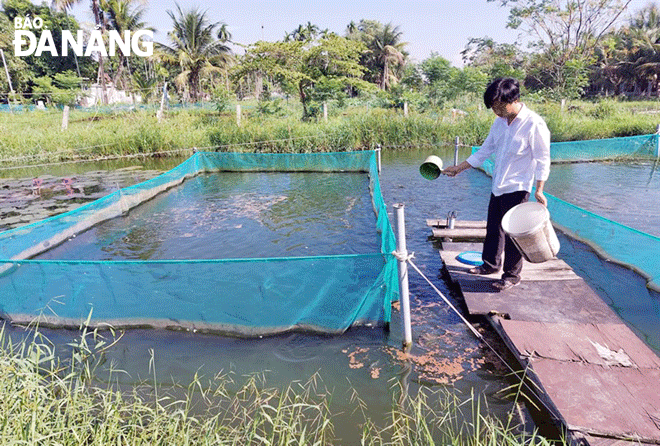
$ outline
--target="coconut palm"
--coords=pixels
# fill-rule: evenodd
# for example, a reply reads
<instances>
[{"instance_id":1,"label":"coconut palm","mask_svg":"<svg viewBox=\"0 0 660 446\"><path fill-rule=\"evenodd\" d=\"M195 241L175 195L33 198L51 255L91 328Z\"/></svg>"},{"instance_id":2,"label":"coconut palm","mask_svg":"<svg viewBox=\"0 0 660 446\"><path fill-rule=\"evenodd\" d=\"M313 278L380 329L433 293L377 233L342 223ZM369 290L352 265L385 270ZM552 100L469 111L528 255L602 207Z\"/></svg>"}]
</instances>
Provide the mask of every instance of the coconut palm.
<instances>
[{"instance_id":1,"label":"coconut palm","mask_svg":"<svg viewBox=\"0 0 660 446\"><path fill-rule=\"evenodd\" d=\"M318 26L313 24L308 20L307 25L300 25L293 31L285 35L284 41L306 41L313 40L319 36L322 32Z\"/></svg>"},{"instance_id":2,"label":"coconut palm","mask_svg":"<svg viewBox=\"0 0 660 446\"><path fill-rule=\"evenodd\" d=\"M636 54L636 59L634 62L636 74L642 79L648 82L646 90L648 95L653 90L658 91L658 85L660 70L660 11L655 4L650 4L637 13L632 19L630 25L631 34Z\"/></svg>"},{"instance_id":3,"label":"coconut palm","mask_svg":"<svg viewBox=\"0 0 660 446\"><path fill-rule=\"evenodd\" d=\"M407 54L404 49L407 43L401 41L402 33L398 26L394 26L390 23L384 25L376 21L362 20L357 25L352 21L348 26L346 31L347 37L360 40L366 45L369 51L365 56L362 61L370 73L369 80L375 83L383 90L387 90L396 83L405 65Z\"/></svg>"},{"instance_id":4,"label":"coconut palm","mask_svg":"<svg viewBox=\"0 0 660 446\"><path fill-rule=\"evenodd\" d=\"M107 103L107 98L105 84L106 86L105 77L104 62L103 57L99 57L99 68L97 78L97 82L101 85L103 93L102 98L103 103ZM91 7L96 26L104 30L104 22L102 19L102 15L99 0L91 0ZM60 9L65 11L82 0L53 0L52 4L56 9Z\"/></svg>"},{"instance_id":5,"label":"coconut palm","mask_svg":"<svg viewBox=\"0 0 660 446\"><path fill-rule=\"evenodd\" d=\"M398 70L403 67L406 59L406 54L402 48L408 43L400 41L402 34L398 26L394 26L394 28L391 23L386 25L373 36L372 44L370 47L374 54L374 58L381 72L379 85L381 89L388 90L391 85L398 81Z\"/></svg>"},{"instance_id":6,"label":"coconut palm","mask_svg":"<svg viewBox=\"0 0 660 446\"><path fill-rule=\"evenodd\" d=\"M219 22L210 22L205 11L201 11L195 7L184 12L176 2L176 12L167 11L173 23L173 30L168 34L172 44L169 46L160 44L160 48L169 56L169 60L178 64L182 70L176 81L178 85L187 87L187 92L191 100L196 101L201 98L201 78L213 72L220 72L219 66L227 65L231 59L231 51L227 44L228 40L216 39L216 28L220 29L221 35L223 35L223 24Z\"/></svg>"},{"instance_id":7,"label":"coconut palm","mask_svg":"<svg viewBox=\"0 0 660 446\"><path fill-rule=\"evenodd\" d=\"M100 5L103 11L107 26L115 30L123 37L125 31L129 31L133 32L142 29L149 29L153 31L153 28L147 26L142 19L146 13L145 5L147 4L147 0L100 0ZM114 81L116 85L120 85L125 90L129 85L129 75L130 73L129 58L120 51L118 53L118 68L115 74Z\"/></svg>"}]
</instances>

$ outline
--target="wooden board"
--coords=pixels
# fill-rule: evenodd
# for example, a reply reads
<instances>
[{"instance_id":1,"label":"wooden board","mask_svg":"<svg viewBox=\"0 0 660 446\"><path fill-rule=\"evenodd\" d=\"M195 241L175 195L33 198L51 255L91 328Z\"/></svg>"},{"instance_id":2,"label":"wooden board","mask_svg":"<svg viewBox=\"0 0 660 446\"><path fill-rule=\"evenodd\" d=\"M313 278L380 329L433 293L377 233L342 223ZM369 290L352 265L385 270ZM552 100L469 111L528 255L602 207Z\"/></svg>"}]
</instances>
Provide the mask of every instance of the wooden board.
<instances>
[{"instance_id":1,"label":"wooden board","mask_svg":"<svg viewBox=\"0 0 660 446\"><path fill-rule=\"evenodd\" d=\"M660 442L660 392L657 391L660 380L660 370L628 367L606 367L578 362L560 361L548 359L533 359L532 366L534 373L543 384L544 390L557 409L561 412L569 430L583 432L591 435L624 439L637 439L642 442Z\"/></svg>"},{"instance_id":2,"label":"wooden board","mask_svg":"<svg viewBox=\"0 0 660 446\"><path fill-rule=\"evenodd\" d=\"M530 379L537 385L538 396L552 411L567 430L572 443L596 446L626 446L660 444L660 362L660 358L633 333L610 307L564 262L557 259L541 264L524 263L521 284L503 292L493 289L491 283L502 275L477 276L468 274L470 266L459 262L455 256L464 251L481 251L481 243L444 243L441 256L452 281L458 284L470 313L485 315L523 367L528 367Z\"/></svg>"},{"instance_id":3,"label":"wooden board","mask_svg":"<svg viewBox=\"0 0 660 446\"><path fill-rule=\"evenodd\" d=\"M549 281L524 281L516 287L502 292L494 291L490 285L484 282L479 286L478 282L460 283L461 290L470 313L479 315L500 314L507 318L518 320L556 323L561 322L588 323L615 323L620 322L619 318L581 278L577 280Z\"/></svg>"},{"instance_id":4,"label":"wooden board","mask_svg":"<svg viewBox=\"0 0 660 446\"><path fill-rule=\"evenodd\" d=\"M581 278L573 271L573 269L562 260L558 259L552 259L543 263L530 263L523 259L523 267L521 275L522 279L528 281L532 280L539 281L572 280ZM473 266L460 262L457 257L462 251L450 251L446 249L439 252L448 271L454 279L460 282L466 281L487 282L491 282L501 277L501 272L496 273L484 276L477 276L467 273ZM474 244L475 249L470 250L481 252L481 244Z\"/></svg>"},{"instance_id":5,"label":"wooden board","mask_svg":"<svg viewBox=\"0 0 660 446\"><path fill-rule=\"evenodd\" d=\"M447 244L447 248L461 247L461 251L441 250L440 254L447 270L454 282L458 283L470 314L478 315L501 314L511 319L542 322L614 323L619 323L620 319L584 281L562 260L556 259L539 264L524 262L522 273L522 283L502 293L491 286L492 282L500 278L501 273L483 276L470 275L466 272L472 267L460 262L455 258L463 250L480 251L482 244Z\"/></svg>"},{"instance_id":6,"label":"wooden board","mask_svg":"<svg viewBox=\"0 0 660 446\"><path fill-rule=\"evenodd\" d=\"M575 440L575 444L587 444L591 446L657 446L657 443L652 444L652 443L629 440L615 439L603 437L599 437L586 434L579 433L575 433L572 435ZM579 443L580 440L584 443Z\"/></svg>"},{"instance_id":7,"label":"wooden board","mask_svg":"<svg viewBox=\"0 0 660 446\"><path fill-rule=\"evenodd\" d=\"M452 229L446 228L439 228L433 227L432 230L433 237L438 238L463 239L468 239L475 240L484 239L486 235L486 229L476 228L464 228L456 227Z\"/></svg>"},{"instance_id":8,"label":"wooden board","mask_svg":"<svg viewBox=\"0 0 660 446\"><path fill-rule=\"evenodd\" d=\"M553 323L510 320L498 319L504 332L516 349L515 353L524 358L538 357L563 361L583 362L595 365L646 368L660 368L660 358L626 326L621 323L590 324L568 323Z\"/></svg>"},{"instance_id":9,"label":"wooden board","mask_svg":"<svg viewBox=\"0 0 660 446\"><path fill-rule=\"evenodd\" d=\"M486 227L486 221L473 221L455 220L455 228L462 228L485 229ZM427 226L433 227L446 228L447 226L447 219L426 219Z\"/></svg>"}]
</instances>

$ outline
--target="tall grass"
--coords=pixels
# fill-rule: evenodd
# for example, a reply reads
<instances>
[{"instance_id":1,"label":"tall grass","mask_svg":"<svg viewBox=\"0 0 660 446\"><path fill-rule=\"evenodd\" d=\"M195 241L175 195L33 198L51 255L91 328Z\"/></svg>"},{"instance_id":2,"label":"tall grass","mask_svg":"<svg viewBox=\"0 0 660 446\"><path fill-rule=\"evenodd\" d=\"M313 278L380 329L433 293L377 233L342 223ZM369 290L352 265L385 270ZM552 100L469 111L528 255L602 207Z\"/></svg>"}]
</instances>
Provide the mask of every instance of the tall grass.
<instances>
[{"instance_id":1,"label":"tall grass","mask_svg":"<svg viewBox=\"0 0 660 446\"><path fill-rule=\"evenodd\" d=\"M447 146L453 146L456 136L464 146L482 144L494 119L494 114L475 103L461 111L446 109L423 113L412 112L406 118L401 110L358 106L333 108L327 122L320 118L314 121L302 121L295 104L284 106L282 113L264 114L259 107L247 108L239 127L233 112L220 112L209 110L170 110L162 121L157 120L153 111L146 110L111 113L72 111L68 130L61 130L61 113L57 111L37 111L14 114L0 113L0 159L5 163L30 163L93 159L121 156L166 156L187 151L194 147L210 150L233 151L304 152L370 149L379 145L387 150ZM595 139L653 133L660 122L660 114L655 114L656 102L620 102L606 100L598 102L575 101L562 107L558 103L532 102L528 105L546 118L554 141Z\"/></svg>"},{"instance_id":2,"label":"tall grass","mask_svg":"<svg viewBox=\"0 0 660 446\"><path fill-rule=\"evenodd\" d=\"M105 351L113 345L114 336L81 328L80 337L69 345L69 355L62 357L56 356L54 347L34 326L28 337L14 343L3 327L0 332L0 444L119 445L340 445L352 444L373 445L549 445L549 441L533 433L524 433L510 422L503 423L483 413L481 399L475 396L467 403L461 402L448 391L428 391L424 388L414 397L400 390L395 393L385 426L370 419L365 410L366 404L355 390L351 420L362 429L356 438L346 438L335 427L336 414L331 412L332 389L326 389L316 375L303 382L294 382L282 389L269 387L260 376L242 377L240 383L232 376L220 374L207 382L197 375L188 386L163 386L145 383L127 390L112 384L112 377L121 371L112 371L106 385L95 379L94 371L103 361Z\"/></svg>"}]
</instances>

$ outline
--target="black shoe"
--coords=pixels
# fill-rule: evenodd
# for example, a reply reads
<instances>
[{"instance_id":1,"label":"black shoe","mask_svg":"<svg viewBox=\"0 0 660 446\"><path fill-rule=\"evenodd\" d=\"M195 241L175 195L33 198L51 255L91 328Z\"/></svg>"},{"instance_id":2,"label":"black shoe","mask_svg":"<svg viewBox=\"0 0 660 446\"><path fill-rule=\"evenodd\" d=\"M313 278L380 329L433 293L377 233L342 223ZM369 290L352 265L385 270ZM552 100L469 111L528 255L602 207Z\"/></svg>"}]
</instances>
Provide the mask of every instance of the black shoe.
<instances>
[{"instance_id":1,"label":"black shoe","mask_svg":"<svg viewBox=\"0 0 660 446\"><path fill-rule=\"evenodd\" d=\"M480 265L475 267L468 270L469 275L470 274L477 275L489 275L494 273L498 271L496 270L492 270L488 268L483 265Z\"/></svg>"},{"instance_id":2,"label":"black shoe","mask_svg":"<svg viewBox=\"0 0 660 446\"><path fill-rule=\"evenodd\" d=\"M499 291L503 291L511 288L519 284L521 281L520 279L516 279L509 277L505 278L503 278L496 281L492 283L492 286Z\"/></svg>"}]
</instances>

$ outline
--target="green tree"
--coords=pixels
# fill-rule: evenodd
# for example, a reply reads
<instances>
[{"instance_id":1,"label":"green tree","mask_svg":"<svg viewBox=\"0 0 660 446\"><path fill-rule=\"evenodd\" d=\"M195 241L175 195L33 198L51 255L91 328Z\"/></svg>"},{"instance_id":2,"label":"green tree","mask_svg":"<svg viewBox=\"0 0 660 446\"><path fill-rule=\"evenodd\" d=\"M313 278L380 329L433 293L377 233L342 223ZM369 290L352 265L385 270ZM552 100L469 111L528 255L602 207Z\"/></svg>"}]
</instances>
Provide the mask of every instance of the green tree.
<instances>
[{"instance_id":1,"label":"green tree","mask_svg":"<svg viewBox=\"0 0 660 446\"><path fill-rule=\"evenodd\" d=\"M309 22L305 25L300 25L293 31L289 33L285 34L284 41L310 41L316 39L323 33L318 26Z\"/></svg>"},{"instance_id":2,"label":"green tree","mask_svg":"<svg viewBox=\"0 0 660 446\"><path fill-rule=\"evenodd\" d=\"M36 85L34 89L35 100L42 99L47 103L62 105L69 105L74 103L81 91L80 87L81 83L81 79L72 71L55 74L53 78L46 76L34 79Z\"/></svg>"},{"instance_id":3,"label":"green tree","mask_svg":"<svg viewBox=\"0 0 660 446\"><path fill-rule=\"evenodd\" d=\"M492 38L486 37L481 38L471 38L465 48L461 53L464 63L468 66L475 67L486 73L488 77L492 78L503 77L511 77L519 79L525 79L525 69L526 57L515 44L499 43L495 42Z\"/></svg>"},{"instance_id":4,"label":"green tree","mask_svg":"<svg viewBox=\"0 0 660 446\"><path fill-rule=\"evenodd\" d=\"M362 20L357 25L353 22L347 26L346 33L348 38L363 42L369 51L362 56L362 63L368 70L367 80L375 83L383 90L387 90L401 78L407 59L408 53L404 50L408 43L401 41L403 34L399 27L389 23L384 25L376 21Z\"/></svg>"},{"instance_id":5,"label":"green tree","mask_svg":"<svg viewBox=\"0 0 660 446\"><path fill-rule=\"evenodd\" d=\"M201 11L196 7L183 11L177 3L175 12L167 11L173 23L173 29L169 34L171 45L159 44L160 48L166 56L168 62L179 66L182 72L175 78L178 86L184 88L191 101L198 101L202 95L202 79L209 76L213 73L221 73L221 68L229 64L232 58L231 51L226 41L217 39L218 32L223 31L222 23L209 21L206 11Z\"/></svg>"},{"instance_id":6,"label":"green tree","mask_svg":"<svg viewBox=\"0 0 660 446\"><path fill-rule=\"evenodd\" d=\"M503 6L511 6L507 26L513 29L519 29L533 39L531 45L536 51L535 63L529 64L535 69L529 74L535 87L553 92L556 96L575 96L587 85L588 79L584 74L591 64L595 49L601 40L613 26L632 0L487 0L499 2Z\"/></svg>"},{"instance_id":7,"label":"green tree","mask_svg":"<svg viewBox=\"0 0 660 446\"><path fill-rule=\"evenodd\" d=\"M653 93L658 94L660 84L659 80L660 70L660 11L657 5L653 4L649 4L644 8L637 12L631 19L629 25L625 31L627 37L631 40L628 45L634 49L629 54L629 62L633 66L638 81L646 83L645 91L647 96Z\"/></svg>"},{"instance_id":8,"label":"green tree","mask_svg":"<svg viewBox=\"0 0 660 446\"><path fill-rule=\"evenodd\" d=\"M267 42L261 41L249 47L233 74L235 79L244 78L252 74L257 73L270 79L284 92L297 95L303 107L303 119L313 115L312 106L313 102L335 98L344 97L354 89L365 91L371 88L370 84L361 79L365 68L359 64L360 56L367 50L362 43L332 34L328 34L315 41L302 41L294 40L278 42Z\"/></svg>"},{"instance_id":9,"label":"green tree","mask_svg":"<svg viewBox=\"0 0 660 446\"><path fill-rule=\"evenodd\" d=\"M102 15L102 11L100 5L99 0L91 0L91 9L96 25L103 33L106 28ZM103 103L107 103L107 98L105 93L106 85L105 63L103 57L99 56L97 76L97 81L101 86L104 93L102 99ZM53 6L58 9L65 11L82 0L53 0Z\"/></svg>"},{"instance_id":10,"label":"green tree","mask_svg":"<svg viewBox=\"0 0 660 446\"><path fill-rule=\"evenodd\" d=\"M8 79L4 69L0 69L0 101L4 102L15 101L15 97L10 98L9 94L12 90L17 93L23 93L28 91L31 79L34 77L31 73L30 68L24 58L14 56L13 43L14 29L14 25L5 14L0 14L0 47L3 51L10 75L10 79ZM11 78L11 90L9 83Z\"/></svg>"},{"instance_id":11,"label":"green tree","mask_svg":"<svg viewBox=\"0 0 660 446\"><path fill-rule=\"evenodd\" d=\"M100 6L104 14L105 20L109 29L115 29L122 37L125 31L134 32L143 29L155 30L143 21L143 18L146 13L146 0L100 0ZM123 51L118 51L116 56L118 60L114 76L114 84L126 90L130 89L131 83L131 76L130 57L123 54Z\"/></svg>"}]
</instances>

